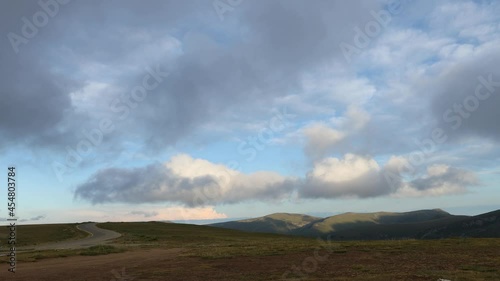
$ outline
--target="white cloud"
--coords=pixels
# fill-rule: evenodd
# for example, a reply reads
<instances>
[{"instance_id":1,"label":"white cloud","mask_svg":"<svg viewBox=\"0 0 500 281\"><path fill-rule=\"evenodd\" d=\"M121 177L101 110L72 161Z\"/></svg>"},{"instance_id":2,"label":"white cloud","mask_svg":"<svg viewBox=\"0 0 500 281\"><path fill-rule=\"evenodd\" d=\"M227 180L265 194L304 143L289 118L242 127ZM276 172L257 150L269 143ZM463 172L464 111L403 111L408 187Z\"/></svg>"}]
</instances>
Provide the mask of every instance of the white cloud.
<instances>
[{"instance_id":1,"label":"white cloud","mask_svg":"<svg viewBox=\"0 0 500 281\"><path fill-rule=\"evenodd\" d=\"M174 157L169 161L162 165L157 164L135 169L108 169L100 170L77 188L75 196L95 203L118 202L140 203L145 202L160 202L164 201L181 203L185 205L194 207L225 203L234 203L247 200L280 200L285 198L294 187L292 181L276 173L264 171L250 174L244 174L219 164L215 164L202 159L195 159L187 155L180 154Z\"/></svg>"},{"instance_id":2,"label":"white cloud","mask_svg":"<svg viewBox=\"0 0 500 281\"><path fill-rule=\"evenodd\" d=\"M332 183L341 183L350 181L371 173L377 173L380 171L380 167L375 160L351 154L346 154L344 159L328 158L315 165L312 171L309 175L313 178Z\"/></svg>"},{"instance_id":3,"label":"white cloud","mask_svg":"<svg viewBox=\"0 0 500 281\"><path fill-rule=\"evenodd\" d=\"M370 120L371 118L369 113L357 106L349 106L343 116L332 118L328 122L318 122L310 124L302 129L302 133L305 138L305 144L304 149L306 154L311 160L316 161L320 160L334 152L342 152L351 148L349 142L351 140L355 138L359 132L363 130Z\"/></svg>"},{"instance_id":4,"label":"white cloud","mask_svg":"<svg viewBox=\"0 0 500 281\"><path fill-rule=\"evenodd\" d=\"M314 159L317 159L322 157L335 147L335 145L344 139L346 135L342 132L329 127L326 123L314 123L303 129L303 132L307 140L305 147L305 151L308 156Z\"/></svg>"},{"instance_id":5,"label":"white cloud","mask_svg":"<svg viewBox=\"0 0 500 281\"><path fill-rule=\"evenodd\" d=\"M333 158L328 158L316 164L307 175L304 185L300 191L303 197L318 198L355 197L372 197L388 195L395 197L410 197L439 196L466 192L467 188L479 184L475 174L469 171L440 164L429 166L426 173L422 175L415 174L410 162L403 156L392 156L382 168L373 158L350 154L346 154L343 159Z\"/></svg>"},{"instance_id":6,"label":"white cloud","mask_svg":"<svg viewBox=\"0 0 500 281\"><path fill-rule=\"evenodd\" d=\"M346 154L343 159L333 158L328 158L315 164L311 171L307 174L306 181L302 190L302 196L306 197L319 198L325 197L330 198L346 196L363 197L368 197L377 196L388 193L388 185L383 180L380 174L381 169L376 161L368 157L363 157L358 155Z\"/></svg>"},{"instance_id":7,"label":"white cloud","mask_svg":"<svg viewBox=\"0 0 500 281\"><path fill-rule=\"evenodd\" d=\"M290 199L296 191L303 198L371 197L384 196L392 194L396 196L413 196L417 194L433 196L457 192L478 184L474 173L444 165L430 166L426 174L422 176L414 175L409 181L406 167L409 162L401 156L393 156L383 167L369 156L346 154L342 159L332 157L316 162L304 178L286 177L272 171L263 171L247 174L236 171L222 165L184 155L177 155L163 165L152 165L141 168L129 169L105 169L98 172L77 188L75 196L95 203L118 202L135 204L161 202L180 203L189 207L202 207L256 200L277 202ZM160 217L162 212L155 210ZM390 182L386 176L391 175Z\"/></svg>"}]
</instances>

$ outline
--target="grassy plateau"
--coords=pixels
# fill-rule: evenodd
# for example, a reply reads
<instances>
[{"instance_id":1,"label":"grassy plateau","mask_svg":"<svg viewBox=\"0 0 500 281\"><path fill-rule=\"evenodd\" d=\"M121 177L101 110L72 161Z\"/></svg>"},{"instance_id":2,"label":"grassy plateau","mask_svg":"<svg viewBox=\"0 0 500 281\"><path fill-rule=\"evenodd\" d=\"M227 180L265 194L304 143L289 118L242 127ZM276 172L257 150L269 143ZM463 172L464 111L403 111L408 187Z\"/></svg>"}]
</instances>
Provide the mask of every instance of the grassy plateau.
<instances>
[{"instance_id":1,"label":"grassy plateau","mask_svg":"<svg viewBox=\"0 0 500 281\"><path fill-rule=\"evenodd\" d=\"M253 233L213 227L157 222L145 222L141 223L99 223L99 227L121 233L122 237L115 240L110 245L96 246L84 249L37 251L20 253L17 259L23 262L35 262L48 259L82 256L90 257L108 255L110 262L124 255L131 256L145 252L160 253L144 264L136 264L139 260L131 264L125 264L138 280L398 280L437 280L441 278L454 281L463 280L500 280L500 239L474 238L462 238L431 240L413 240L338 241L274 234ZM80 233L73 224L19 227L19 240L26 244L36 244L85 237L86 233ZM1 235L5 238L6 232L2 227Z\"/></svg>"}]
</instances>

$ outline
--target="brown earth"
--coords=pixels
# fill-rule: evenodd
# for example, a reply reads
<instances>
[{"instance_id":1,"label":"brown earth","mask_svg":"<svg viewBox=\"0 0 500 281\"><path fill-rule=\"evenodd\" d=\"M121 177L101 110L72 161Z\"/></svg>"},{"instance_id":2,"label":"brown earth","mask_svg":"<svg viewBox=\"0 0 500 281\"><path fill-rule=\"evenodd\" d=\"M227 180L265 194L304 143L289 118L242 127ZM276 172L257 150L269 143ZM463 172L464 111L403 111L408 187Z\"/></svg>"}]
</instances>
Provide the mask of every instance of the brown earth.
<instances>
[{"instance_id":1,"label":"brown earth","mask_svg":"<svg viewBox=\"0 0 500 281\"><path fill-rule=\"evenodd\" d=\"M297 275L289 274L287 280L382 280L386 281L423 280L436 280L441 277L452 281L463 280L500 280L500 274L498 270L498 248L494 248L490 251L474 253L459 253L418 251L371 251L367 249L355 249L330 253L318 252L315 259L314 250L283 255L222 258L204 258L189 256L191 250L179 248L173 249L140 249L123 253L89 257L80 256L42 260L37 262L19 263L15 274L7 271L8 265L3 263L0 269L0 280L51 281L99 281L184 280L188 281L233 280L280 280L285 272L297 270ZM323 261L320 256L326 257Z\"/></svg>"}]
</instances>

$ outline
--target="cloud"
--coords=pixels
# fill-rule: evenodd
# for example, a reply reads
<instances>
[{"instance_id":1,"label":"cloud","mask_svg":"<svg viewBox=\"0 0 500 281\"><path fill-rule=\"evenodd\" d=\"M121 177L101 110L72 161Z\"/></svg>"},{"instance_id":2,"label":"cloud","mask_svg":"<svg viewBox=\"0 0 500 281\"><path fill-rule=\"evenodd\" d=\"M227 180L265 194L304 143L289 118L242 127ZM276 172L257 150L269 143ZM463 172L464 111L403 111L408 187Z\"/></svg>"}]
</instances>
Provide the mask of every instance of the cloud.
<instances>
[{"instance_id":1,"label":"cloud","mask_svg":"<svg viewBox=\"0 0 500 281\"><path fill-rule=\"evenodd\" d=\"M227 218L227 215L216 210L213 206L197 207L186 207L177 205L169 206L164 206L156 204L150 204L144 203L139 205L121 204L118 203L99 206L99 208L71 208L64 212L54 209L45 210L48 215L44 223L60 223L80 221L81 222L92 221L96 222L117 221L139 221L146 220L151 221L180 220L195 220L216 219Z\"/></svg>"},{"instance_id":2,"label":"cloud","mask_svg":"<svg viewBox=\"0 0 500 281\"><path fill-rule=\"evenodd\" d=\"M307 174L304 186L301 191L301 196L309 198L330 198L354 196L355 197L373 197L388 194L390 190L388 185L380 174L381 169L377 162L369 158L351 154L347 154L343 159L331 158L327 158L315 164L311 171Z\"/></svg>"},{"instance_id":3,"label":"cloud","mask_svg":"<svg viewBox=\"0 0 500 281\"><path fill-rule=\"evenodd\" d=\"M488 44L476 48L461 61L450 65L432 85L434 92L434 97L432 101L432 109L437 125L447 130L449 136L454 140L458 140L472 136L481 137L500 141L500 126L498 122L498 109L500 105L500 72L497 66L500 62L500 55L496 50L496 44Z\"/></svg>"},{"instance_id":4,"label":"cloud","mask_svg":"<svg viewBox=\"0 0 500 281\"><path fill-rule=\"evenodd\" d=\"M353 147L351 143L355 138L359 138L359 135L372 118L366 111L356 106L349 106L343 116L331 119L329 122L318 122L308 125L301 130L305 138L305 142L304 151L307 157L314 162L320 160L333 153L344 153L347 151L353 151Z\"/></svg>"},{"instance_id":5,"label":"cloud","mask_svg":"<svg viewBox=\"0 0 500 281\"><path fill-rule=\"evenodd\" d=\"M147 218L156 217L158 214L158 212L152 211L153 212L141 211L133 211L129 213L131 214L130 215L144 216L142 217Z\"/></svg>"},{"instance_id":6,"label":"cloud","mask_svg":"<svg viewBox=\"0 0 500 281\"><path fill-rule=\"evenodd\" d=\"M406 157L392 156L382 168L374 159L357 155L347 154L343 159L333 158L328 158L316 164L306 177L305 183L300 191L303 197L312 198L322 198L353 197L364 198L381 196L408 197L441 196L466 192L467 188L479 185L479 181L473 172L444 165L433 165L429 166L426 173L422 175L415 172Z\"/></svg>"},{"instance_id":7,"label":"cloud","mask_svg":"<svg viewBox=\"0 0 500 281\"><path fill-rule=\"evenodd\" d=\"M111 168L98 171L85 182L77 187L74 197L87 200L95 204L99 203L116 202L138 203L151 202L174 202L183 204L190 207L228 203L234 203L246 200L281 200L293 189L293 182L276 173L270 172L258 172L250 174L243 174L219 164L214 164L202 159L195 159L187 155L177 155L165 164L155 164L140 168L126 169Z\"/></svg>"},{"instance_id":8,"label":"cloud","mask_svg":"<svg viewBox=\"0 0 500 281\"><path fill-rule=\"evenodd\" d=\"M74 146L81 137L81 128L89 130L98 126L101 116L110 113L109 104L114 98L128 98L131 90L141 82L145 74L145 68L159 64L171 72L171 76L148 94L147 100L129 110L134 117L116 123L116 131L105 138L107 144L96 148L102 152L114 147L118 154L132 137L147 150L163 150L185 138L192 137L199 128L223 114L239 107L273 100L301 88L298 77L329 59L340 56L338 44L352 38L352 27L371 18L369 11L378 8L382 4L371 1L338 4L342 1L319 1L313 5L302 1L276 1L259 3L249 2L239 6L234 15L222 24L213 8L212 1L191 0L186 1L151 1L147 4L124 0L118 9L113 3L94 4L89 2L74 1L58 8L59 12L26 44L21 45L19 55L15 56L8 40L3 40L0 71L0 94L9 102L0 104L0 141L22 141L27 143L54 147L63 153L67 145ZM23 16L30 18L40 7L36 2L16 1L1 8L1 31L21 34Z\"/></svg>"},{"instance_id":9,"label":"cloud","mask_svg":"<svg viewBox=\"0 0 500 281\"><path fill-rule=\"evenodd\" d=\"M447 166L431 166L425 176L414 175L411 181L405 180L409 171L405 167L409 161L402 157L392 157L382 168L372 157L346 154L343 159L335 158L327 158L314 164L311 170L302 178L285 177L273 172L263 171L250 174L245 174L202 159L196 159L186 155L177 155L164 164L155 164L140 168L105 169L97 172L75 190L75 198L86 200L94 204L113 203L129 203L136 204L161 202L178 203L191 207L231 204L254 200L265 201L289 200L296 193L303 198L328 198L351 197L365 198L392 195L401 196L415 196L416 192L423 196L443 195L457 192L478 184L474 173Z\"/></svg>"},{"instance_id":10,"label":"cloud","mask_svg":"<svg viewBox=\"0 0 500 281\"><path fill-rule=\"evenodd\" d=\"M70 137L64 120L71 117L76 122L80 122L80 116L73 111L73 107L68 93L79 85L75 82L49 73L44 66L36 57L36 53L26 53L23 58L19 58L9 53L9 47L3 45L0 57L1 62L0 69L0 95L3 100L0 104L0 142L15 143L30 145L39 144L54 146L60 137Z\"/></svg>"},{"instance_id":11,"label":"cloud","mask_svg":"<svg viewBox=\"0 0 500 281\"><path fill-rule=\"evenodd\" d=\"M187 207L189 208L178 206L165 207L151 206L156 211L134 211L127 214L120 214L115 218L123 221L130 220L136 220L138 216L152 220L199 220L216 219L227 218L227 215L216 211L213 206L197 207Z\"/></svg>"},{"instance_id":12,"label":"cloud","mask_svg":"<svg viewBox=\"0 0 500 281\"><path fill-rule=\"evenodd\" d=\"M469 171L461 169L450 167L446 165L433 165L428 167L426 175L420 178L411 181L403 185L394 195L396 197L412 197L439 196L449 194L458 194L467 192L468 187L479 185L479 181L476 175Z\"/></svg>"},{"instance_id":13,"label":"cloud","mask_svg":"<svg viewBox=\"0 0 500 281\"><path fill-rule=\"evenodd\" d=\"M46 218L46 216L44 215L38 215L40 216L33 217L28 220L35 221L41 220Z\"/></svg>"},{"instance_id":14,"label":"cloud","mask_svg":"<svg viewBox=\"0 0 500 281\"><path fill-rule=\"evenodd\" d=\"M40 216L36 216L28 219L23 219L19 220L22 222L33 221L38 221L46 219L46 215L38 215Z\"/></svg>"},{"instance_id":15,"label":"cloud","mask_svg":"<svg viewBox=\"0 0 500 281\"><path fill-rule=\"evenodd\" d=\"M424 173L419 173L417 169L421 167L413 165L409 158L398 156L393 156L388 161L384 169L384 176L393 189L391 196L396 197L415 197L438 196L449 194L457 194L467 192L468 188L481 185L476 173L467 170L453 167L443 164L433 164L428 166Z\"/></svg>"},{"instance_id":16,"label":"cloud","mask_svg":"<svg viewBox=\"0 0 500 281\"><path fill-rule=\"evenodd\" d=\"M79 177L96 167L114 167L97 170L77 187L75 197L97 204L123 202L134 203L165 202L193 207L235 203L247 200L284 200L294 193L308 198L369 197L399 194L403 196L428 196L460 192L475 184L468 172L454 167L487 167L498 156L500 95L496 87L485 100L478 99L477 109L459 113L456 105L466 109L476 107L473 95L479 85L489 89L478 77L499 82L500 5L494 1L444 1L439 3L406 1L404 9L348 65L338 44L352 43L356 35L355 27L366 28L376 12L384 8L388 1L305 1L299 0L247 1L230 12L221 23L210 0L165 1L152 0L147 3L125 0L117 7L113 1L98 4L87 1L70 1L15 54L8 39L0 41L0 148L2 153L13 144L38 154L30 160L43 169L46 160L64 164ZM296 178L269 171L246 174L206 160L179 155L166 162L133 168L121 168L140 154L143 161L156 161L168 151L170 155L206 149L214 162L226 158L220 150L251 133L261 131L272 111L286 106L296 116L285 131L274 134L270 149L304 150L308 164L296 164L309 171ZM450 141L425 164L446 164L448 168L440 174L423 166L412 174L404 174L404 155L416 149L415 139L427 138L434 128L443 128ZM22 33L23 17L30 18L41 9L37 1L0 2L0 31ZM69 160L78 158L67 151L75 150L88 131L98 127L103 118L113 119L114 131L104 135L101 144L74 166ZM131 103L132 90L142 82L151 69L159 68L169 76L148 92L143 102ZM465 142L472 150L455 155ZM395 175L391 186L386 185L388 171ZM288 161L296 156L291 153L282 161ZM258 158L251 166L262 164Z\"/></svg>"},{"instance_id":17,"label":"cloud","mask_svg":"<svg viewBox=\"0 0 500 281\"><path fill-rule=\"evenodd\" d=\"M327 125L323 123L317 123L310 125L303 130L307 141L305 147L305 152L309 157L313 159L317 159L321 158L333 149L339 142L345 138L345 134L342 132L331 128Z\"/></svg>"},{"instance_id":18,"label":"cloud","mask_svg":"<svg viewBox=\"0 0 500 281\"><path fill-rule=\"evenodd\" d=\"M500 40L499 17L500 5L495 2L459 1L445 1L431 5L423 3L413 2L414 8L410 9L397 21L403 25L395 24L382 35L374 46L365 52L360 59L363 67L378 73L376 79L380 81L377 94L372 104L384 109L385 118L392 115L398 119L383 127L382 115L371 112L373 119L378 126L374 132L375 147L382 150L386 142L388 148L405 150L412 149L408 144L413 143L409 137L417 137L428 134L436 127L444 129L452 142L459 142L472 137L499 140L498 125L493 121L497 116L495 109L500 103L497 86L485 100L473 99L480 82L477 77L483 76L487 81L490 74L495 82L500 81L500 73L497 67L500 57L496 50ZM401 132L397 138L384 139L388 134L386 128ZM414 22L419 18L424 20L428 26L416 27L409 23ZM488 95L487 89L482 88L480 93Z\"/></svg>"}]
</instances>

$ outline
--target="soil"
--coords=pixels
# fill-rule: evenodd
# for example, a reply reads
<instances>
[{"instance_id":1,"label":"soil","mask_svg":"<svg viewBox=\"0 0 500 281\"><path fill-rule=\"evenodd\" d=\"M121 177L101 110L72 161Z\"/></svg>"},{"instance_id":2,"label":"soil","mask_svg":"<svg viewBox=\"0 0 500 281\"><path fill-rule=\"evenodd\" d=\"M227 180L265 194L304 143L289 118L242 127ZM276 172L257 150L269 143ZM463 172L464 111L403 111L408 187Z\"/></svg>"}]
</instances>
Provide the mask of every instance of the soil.
<instances>
[{"instance_id":1,"label":"soil","mask_svg":"<svg viewBox=\"0 0 500 281\"><path fill-rule=\"evenodd\" d=\"M284 256L239 257L233 258L208 259L188 256L189 250L178 248L172 249L142 249L123 253L89 257L80 256L42 260L37 262L18 264L16 273L8 273L6 263L0 269L0 280L50 281L136 281L171 280L175 281L246 280L386 280L414 280L437 280L421 272L431 271L452 270L460 266L460 260L455 264L447 262L436 263L432 256L425 260L417 260L408 257L403 254L390 254L382 256L356 251L340 254L333 254L325 260L309 263L305 260L312 261L313 253L309 252L296 253ZM286 272L296 270L297 275L286 275L286 279L281 279ZM488 280L486 279L459 279L463 280Z\"/></svg>"}]
</instances>

